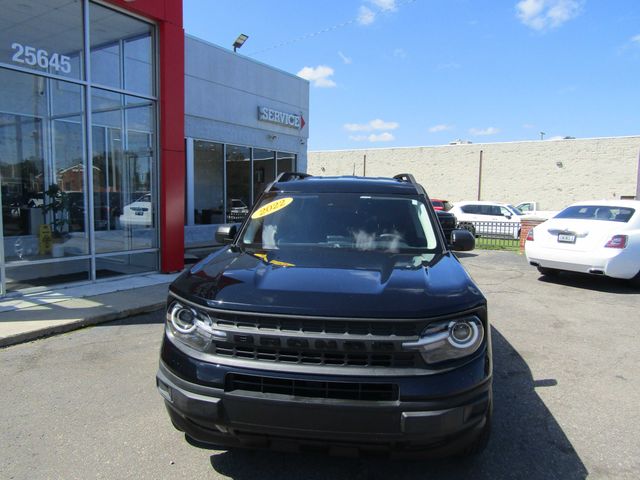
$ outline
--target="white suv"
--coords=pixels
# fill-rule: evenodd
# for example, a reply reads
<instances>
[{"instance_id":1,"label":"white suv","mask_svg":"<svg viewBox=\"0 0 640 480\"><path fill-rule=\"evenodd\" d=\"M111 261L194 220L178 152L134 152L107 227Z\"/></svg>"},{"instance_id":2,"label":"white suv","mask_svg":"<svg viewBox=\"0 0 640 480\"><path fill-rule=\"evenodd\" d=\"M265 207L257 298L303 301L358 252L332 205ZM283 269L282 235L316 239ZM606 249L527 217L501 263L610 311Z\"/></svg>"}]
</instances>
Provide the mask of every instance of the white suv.
<instances>
[{"instance_id":1,"label":"white suv","mask_svg":"<svg viewBox=\"0 0 640 480\"><path fill-rule=\"evenodd\" d=\"M520 220L523 214L519 210L511 205L503 203L487 201L465 201L455 203L450 213L454 213L459 223L459 228L465 228L473 233L477 236L484 236L507 237L517 239L520 234Z\"/></svg>"}]
</instances>

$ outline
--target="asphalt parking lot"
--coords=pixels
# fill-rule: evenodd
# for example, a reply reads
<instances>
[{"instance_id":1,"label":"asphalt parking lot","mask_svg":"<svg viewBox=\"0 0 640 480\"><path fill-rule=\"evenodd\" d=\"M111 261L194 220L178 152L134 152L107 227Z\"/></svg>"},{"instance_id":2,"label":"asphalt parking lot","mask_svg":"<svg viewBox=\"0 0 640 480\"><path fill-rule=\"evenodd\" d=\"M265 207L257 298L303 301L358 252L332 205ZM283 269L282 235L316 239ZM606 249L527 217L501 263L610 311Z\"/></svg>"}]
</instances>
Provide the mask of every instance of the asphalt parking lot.
<instances>
[{"instance_id":1,"label":"asphalt parking lot","mask_svg":"<svg viewBox=\"0 0 640 480\"><path fill-rule=\"evenodd\" d=\"M170 478L297 479L383 479L526 478L531 479L640 478L640 380L637 367L640 363L637 328L640 292L619 281L564 274L554 281L543 279L522 255L500 252L478 251L462 255L461 261L487 295L493 328L495 409L493 437L485 454L472 460L451 460L410 462L381 459L354 459L255 451L207 451L190 445L170 424L154 382L162 330L162 313L157 312L0 350L0 423L0 477L10 479Z\"/></svg>"}]
</instances>

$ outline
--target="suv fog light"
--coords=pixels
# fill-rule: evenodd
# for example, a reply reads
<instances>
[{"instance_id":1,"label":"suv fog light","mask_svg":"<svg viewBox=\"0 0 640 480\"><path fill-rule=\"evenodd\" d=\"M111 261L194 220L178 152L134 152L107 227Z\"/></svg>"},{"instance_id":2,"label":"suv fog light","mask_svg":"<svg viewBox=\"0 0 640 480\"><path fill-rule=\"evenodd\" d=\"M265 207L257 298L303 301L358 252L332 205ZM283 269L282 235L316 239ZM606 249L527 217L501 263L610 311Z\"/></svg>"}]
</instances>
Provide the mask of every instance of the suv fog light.
<instances>
[{"instance_id":1,"label":"suv fog light","mask_svg":"<svg viewBox=\"0 0 640 480\"><path fill-rule=\"evenodd\" d=\"M177 302L172 308L170 314L170 320L173 327L179 332L185 334L193 332L196 328L196 312L189 308L184 307Z\"/></svg>"},{"instance_id":2,"label":"suv fog light","mask_svg":"<svg viewBox=\"0 0 640 480\"><path fill-rule=\"evenodd\" d=\"M426 362L430 364L461 358L473 354L482 345L484 338L484 328L479 318L475 316L432 324L425 329L418 341L412 342L405 342L401 345L408 350L418 350Z\"/></svg>"}]
</instances>

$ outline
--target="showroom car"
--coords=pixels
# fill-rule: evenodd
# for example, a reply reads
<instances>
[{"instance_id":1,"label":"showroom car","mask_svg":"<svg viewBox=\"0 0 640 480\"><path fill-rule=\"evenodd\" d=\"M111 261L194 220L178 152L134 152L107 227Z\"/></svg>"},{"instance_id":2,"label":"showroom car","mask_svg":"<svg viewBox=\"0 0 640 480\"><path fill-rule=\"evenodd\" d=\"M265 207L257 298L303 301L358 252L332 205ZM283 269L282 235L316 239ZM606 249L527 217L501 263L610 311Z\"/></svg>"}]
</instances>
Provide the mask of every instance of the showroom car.
<instances>
[{"instance_id":1,"label":"showroom car","mask_svg":"<svg viewBox=\"0 0 640 480\"><path fill-rule=\"evenodd\" d=\"M122 226L138 226L147 227L151 226L153 222L152 211L151 194L147 193L140 197L132 203L125 206L123 210L123 214L119 217Z\"/></svg>"},{"instance_id":2,"label":"showroom car","mask_svg":"<svg viewBox=\"0 0 640 480\"><path fill-rule=\"evenodd\" d=\"M622 200L620 201L595 201L575 203L563 210L553 218L537 226L529 232L525 245L525 251L528 262L537 268L544 275L555 275L562 271L570 271L630 280L635 286L640 286L640 201Z\"/></svg>"},{"instance_id":3,"label":"showroom car","mask_svg":"<svg viewBox=\"0 0 640 480\"><path fill-rule=\"evenodd\" d=\"M487 201L465 201L455 203L449 211L455 215L458 220L460 228L464 228L470 231L477 236L504 237L518 239L520 234L520 221L523 214L512 205L503 203Z\"/></svg>"}]
</instances>

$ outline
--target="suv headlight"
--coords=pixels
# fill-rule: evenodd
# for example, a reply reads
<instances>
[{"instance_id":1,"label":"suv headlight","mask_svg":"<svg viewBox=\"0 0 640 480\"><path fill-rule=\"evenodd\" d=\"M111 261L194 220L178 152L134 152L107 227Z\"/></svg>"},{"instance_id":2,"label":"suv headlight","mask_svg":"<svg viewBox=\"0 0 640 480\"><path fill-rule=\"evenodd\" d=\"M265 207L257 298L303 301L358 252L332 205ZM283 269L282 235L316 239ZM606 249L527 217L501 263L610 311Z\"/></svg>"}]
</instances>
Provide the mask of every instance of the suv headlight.
<instances>
[{"instance_id":1,"label":"suv headlight","mask_svg":"<svg viewBox=\"0 0 640 480\"><path fill-rule=\"evenodd\" d=\"M169 303L166 314L167 327L174 337L187 345L200 351L206 350L208 346L213 339L222 340L226 339L226 332L214 329L213 324L210 316L205 312L197 308L184 305L177 301Z\"/></svg>"},{"instance_id":2,"label":"suv headlight","mask_svg":"<svg viewBox=\"0 0 640 480\"><path fill-rule=\"evenodd\" d=\"M433 364L465 357L475 353L483 343L485 332L481 320L475 316L464 317L464 318L435 323L428 326L421 335L418 341L402 343L403 348L410 350L418 350L427 364Z\"/></svg>"}]
</instances>

